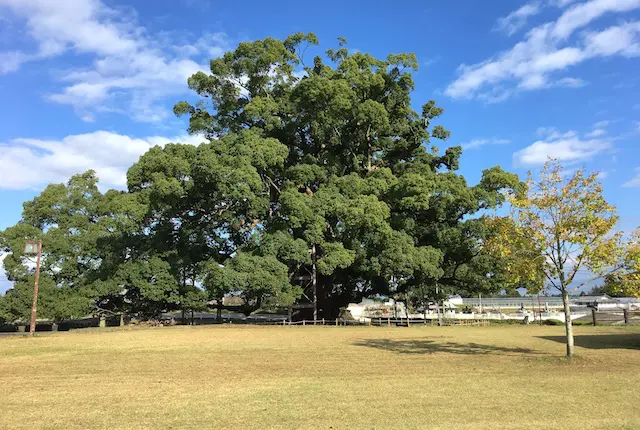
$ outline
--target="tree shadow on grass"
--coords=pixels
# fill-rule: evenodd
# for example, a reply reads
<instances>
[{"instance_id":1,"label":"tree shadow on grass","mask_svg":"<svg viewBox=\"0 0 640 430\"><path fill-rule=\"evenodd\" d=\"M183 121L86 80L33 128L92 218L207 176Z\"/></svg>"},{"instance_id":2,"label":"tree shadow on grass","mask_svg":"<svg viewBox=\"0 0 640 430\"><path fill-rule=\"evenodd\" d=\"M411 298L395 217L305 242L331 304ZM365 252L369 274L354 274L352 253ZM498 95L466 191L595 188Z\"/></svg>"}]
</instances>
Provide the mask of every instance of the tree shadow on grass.
<instances>
[{"instance_id":1,"label":"tree shadow on grass","mask_svg":"<svg viewBox=\"0 0 640 430\"><path fill-rule=\"evenodd\" d=\"M413 340L409 339L405 340L381 339L367 339L354 342L353 345L384 350L401 354L423 354L444 353L464 355L485 355L489 354L502 355L535 354L539 354L539 352L526 348L514 348L472 343L441 342L434 340Z\"/></svg>"},{"instance_id":2,"label":"tree shadow on grass","mask_svg":"<svg viewBox=\"0 0 640 430\"><path fill-rule=\"evenodd\" d=\"M607 335L574 335L574 341L575 345L581 347L593 349L631 349L640 350L640 334L609 334ZM539 338L566 344L566 336L539 336Z\"/></svg>"}]
</instances>

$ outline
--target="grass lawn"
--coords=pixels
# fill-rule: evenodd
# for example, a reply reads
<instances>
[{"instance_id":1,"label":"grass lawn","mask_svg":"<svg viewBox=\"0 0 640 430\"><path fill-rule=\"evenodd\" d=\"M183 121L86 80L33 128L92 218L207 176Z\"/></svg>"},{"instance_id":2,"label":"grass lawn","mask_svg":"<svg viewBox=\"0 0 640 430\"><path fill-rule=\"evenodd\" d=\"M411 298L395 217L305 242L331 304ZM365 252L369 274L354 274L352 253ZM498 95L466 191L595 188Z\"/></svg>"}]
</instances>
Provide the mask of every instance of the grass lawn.
<instances>
[{"instance_id":1,"label":"grass lawn","mask_svg":"<svg viewBox=\"0 0 640 430\"><path fill-rule=\"evenodd\" d=\"M640 428L640 327L576 327L577 359L571 362L564 361L563 327L537 326L443 327L380 328L374 327L301 327L205 326L125 329L90 329L32 337L0 337L0 429L138 429L147 428L230 429L295 428L318 429L451 429Z\"/></svg>"}]
</instances>

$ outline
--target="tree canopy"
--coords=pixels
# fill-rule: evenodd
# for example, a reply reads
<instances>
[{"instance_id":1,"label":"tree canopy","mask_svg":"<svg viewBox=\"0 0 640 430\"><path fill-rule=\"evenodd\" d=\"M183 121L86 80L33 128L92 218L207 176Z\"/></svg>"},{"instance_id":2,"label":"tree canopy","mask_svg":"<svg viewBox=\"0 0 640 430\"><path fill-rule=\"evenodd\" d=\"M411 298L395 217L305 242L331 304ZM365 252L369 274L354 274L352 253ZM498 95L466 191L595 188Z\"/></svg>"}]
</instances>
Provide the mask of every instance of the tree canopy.
<instances>
[{"instance_id":1,"label":"tree canopy","mask_svg":"<svg viewBox=\"0 0 640 430\"><path fill-rule=\"evenodd\" d=\"M323 315L335 317L340 307L370 295L395 295L406 299L409 295L444 293L496 292L502 289L502 263L481 246L489 231L482 212L504 204L507 189L516 194L524 190L516 175L495 167L485 170L479 183L471 187L458 172L462 148L453 146L440 151L435 141L445 142L451 133L436 122L444 111L432 100L424 102L418 113L412 106L413 78L419 64L414 54L390 54L383 60L361 52L350 52L343 40L307 65L302 53L319 42L314 34L297 33L283 40L270 39L241 43L237 49L211 61L209 73L198 72L187 80L196 98L175 104L174 112L189 119L189 132L203 136L201 145L170 144L150 149L127 173L127 191L99 192L92 171L72 178L67 185L52 185L25 206L21 222L0 234L2 250L13 253L5 263L10 278L17 285L6 297L20 296L19 289L32 276L20 250L25 238L42 237L44 253L43 278L55 289L83 299L81 306L65 306L67 317L98 308L154 315L162 310L205 308L207 302L230 294L241 298L248 312L267 306L288 306L304 294L298 280L303 269L312 263L317 270L318 303ZM14 318L21 315L6 303L0 307Z\"/></svg>"},{"instance_id":2,"label":"tree canopy","mask_svg":"<svg viewBox=\"0 0 640 430\"><path fill-rule=\"evenodd\" d=\"M633 234L629 241L623 241L623 232L613 232L618 219L615 208L605 200L601 184L597 180L598 173L587 174L583 168L567 175L557 160L549 159L536 180L530 173L526 193L512 195L510 216L495 218L488 222L492 232L488 237L486 244L487 251L494 254L507 267L505 282L519 285L527 281L542 288L545 284L558 290L563 296L567 342L567 356L573 356L574 347L568 295L594 279L605 276L609 279L619 279L622 284L632 286L640 264L639 231ZM595 278L578 280L577 275L585 267Z\"/></svg>"}]
</instances>

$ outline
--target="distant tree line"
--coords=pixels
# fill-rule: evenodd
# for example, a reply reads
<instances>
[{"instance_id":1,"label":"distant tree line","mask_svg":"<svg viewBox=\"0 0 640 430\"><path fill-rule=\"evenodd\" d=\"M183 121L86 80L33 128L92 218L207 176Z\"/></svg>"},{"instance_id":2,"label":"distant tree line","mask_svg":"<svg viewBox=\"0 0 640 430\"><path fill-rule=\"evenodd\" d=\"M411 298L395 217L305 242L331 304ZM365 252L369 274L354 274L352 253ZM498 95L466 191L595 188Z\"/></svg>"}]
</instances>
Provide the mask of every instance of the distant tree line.
<instances>
[{"instance_id":1,"label":"distant tree line","mask_svg":"<svg viewBox=\"0 0 640 430\"><path fill-rule=\"evenodd\" d=\"M392 297L419 306L450 294L496 294L505 288L508 261L482 246L491 232L483 213L503 205L508 195L522 194L526 188L516 175L495 167L483 171L480 183L470 186L458 172L461 147L439 151L432 139L446 141L450 132L435 123L444 111L433 101L424 102L419 113L412 109L413 73L419 65L414 54L392 54L381 60L362 52L349 53L342 38L338 47L305 63L304 52L318 43L315 35L298 33L283 40L267 39L239 44L236 50L210 62L210 73L197 72L187 82L198 97L175 105L175 114L189 118L189 132L204 137L201 145L170 144L150 149L127 172L127 190L99 192L97 176L91 171L74 176L65 184L52 184L25 206L20 222L0 233L0 249L10 254L4 261L8 277L15 284L0 300L0 315L7 320L28 319L35 271L23 252L25 239L43 239L39 313L42 318L65 319L100 312L127 313L150 319L167 310L204 310L225 297L236 296L244 313L289 306L302 296L299 274L306 266L315 265L320 316L335 317L344 305L374 295ZM513 288L540 281L524 276Z\"/></svg>"}]
</instances>

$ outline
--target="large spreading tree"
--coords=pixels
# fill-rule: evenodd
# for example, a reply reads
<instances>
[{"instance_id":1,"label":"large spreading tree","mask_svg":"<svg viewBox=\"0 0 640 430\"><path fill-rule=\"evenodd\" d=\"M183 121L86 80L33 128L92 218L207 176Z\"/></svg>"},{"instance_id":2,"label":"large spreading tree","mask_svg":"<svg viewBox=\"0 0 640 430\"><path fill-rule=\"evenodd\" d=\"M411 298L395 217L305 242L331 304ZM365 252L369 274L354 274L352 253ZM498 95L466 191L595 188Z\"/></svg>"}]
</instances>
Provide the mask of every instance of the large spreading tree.
<instances>
[{"instance_id":1,"label":"large spreading tree","mask_svg":"<svg viewBox=\"0 0 640 430\"><path fill-rule=\"evenodd\" d=\"M450 147L440 152L434 142L447 140L449 132L435 122L444 112L433 100L425 102L418 113L412 106L413 78L418 63L414 54L392 54L383 60L361 52L350 53L341 39L338 47L306 63L301 53L319 43L314 35L297 33L284 40L267 39L239 44L236 50L210 62L210 73L198 72L187 81L197 98L176 104L175 113L189 119L189 132L204 136L200 146L173 144L150 149L128 172L128 191L99 194L90 175L83 179L93 188L76 202L90 206L76 214L87 223L73 224L60 235L85 237L78 245L52 249L46 236L62 228L57 221L46 228L47 211L32 213L26 205L22 222L3 233L2 247L15 255L8 266L12 280L29 277L18 250L23 238L44 235L45 273L56 287L82 291L94 307L152 314L169 309L200 308L229 294L241 298L245 312L268 307L288 306L303 294L298 281L305 268L313 265L320 316L335 316L344 305L370 295L394 296L402 300L417 296L431 298L448 293L496 292L502 290L502 262L486 252L481 245L489 231L481 212L503 204L507 189L518 194L523 186L516 176L496 167L484 171L479 184L470 186L458 172L461 147ZM55 272L56 264L62 264L68 279Z\"/></svg>"}]
</instances>

